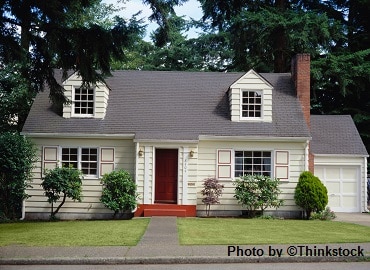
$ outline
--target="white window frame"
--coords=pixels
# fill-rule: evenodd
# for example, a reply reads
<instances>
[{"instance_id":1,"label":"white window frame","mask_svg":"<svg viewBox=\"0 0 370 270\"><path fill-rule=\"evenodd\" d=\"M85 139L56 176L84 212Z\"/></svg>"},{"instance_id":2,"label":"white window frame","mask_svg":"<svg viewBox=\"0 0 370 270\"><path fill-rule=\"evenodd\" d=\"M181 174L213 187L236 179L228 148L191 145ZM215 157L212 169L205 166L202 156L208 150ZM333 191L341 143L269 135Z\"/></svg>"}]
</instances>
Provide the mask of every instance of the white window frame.
<instances>
[{"instance_id":1,"label":"white window frame","mask_svg":"<svg viewBox=\"0 0 370 270\"><path fill-rule=\"evenodd\" d=\"M82 87L73 87L72 90L72 116L75 117L83 117L90 118L95 116L96 110L96 91L95 87L87 88L89 90L87 91L92 90L93 100L91 101L85 101L88 102L92 102L93 104L93 113L91 114L85 113L87 114L77 113L75 112L76 106L76 102L83 102L81 101L76 101L76 89L80 89Z\"/></svg>"},{"instance_id":2,"label":"white window frame","mask_svg":"<svg viewBox=\"0 0 370 270\"><path fill-rule=\"evenodd\" d=\"M100 172L100 147L92 146L60 146L59 157L60 163L62 167L63 163L62 156L63 149L70 148L77 149L77 169L81 170L82 172L82 149L90 148L92 149L96 149L97 151L97 157L96 166L97 164L96 170L96 174L83 174L85 178L91 178L96 179L94 178L99 178Z\"/></svg>"},{"instance_id":3,"label":"white window frame","mask_svg":"<svg viewBox=\"0 0 370 270\"><path fill-rule=\"evenodd\" d=\"M235 175L235 174L237 170L234 168L237 166L236 159L236 152L266 152L270 153L270 175L268 176L273 177L274 177L274 151L272 150L258 150L252 149L254 150L248 149L246 149L242 150L238 149L233 151L233 165L234 163L233 170L233 178L235 178L240 177ZM244 169L243 172L244 174ZM244 166L244 163L243 164Z\"/></svg>"},{"instance_id":4,"label":"white window frame","mask_svg":"<svg viewBox=\"0 0 370 270\"><path fill-rule=\"evenodd\" d=\"M264 101L263 92L262 90L250 89L240 89L240 119L242 120L246 120L259 121L263 120L264 110L264 105L263 107ZM243 102L243 93L245 93L246 92L254 92L261 96L261 104L256 104L253 106L260 106L260 116L258 117L249 117L243 116L243 105L245 105Z\"/></svg>"}]
</instances>

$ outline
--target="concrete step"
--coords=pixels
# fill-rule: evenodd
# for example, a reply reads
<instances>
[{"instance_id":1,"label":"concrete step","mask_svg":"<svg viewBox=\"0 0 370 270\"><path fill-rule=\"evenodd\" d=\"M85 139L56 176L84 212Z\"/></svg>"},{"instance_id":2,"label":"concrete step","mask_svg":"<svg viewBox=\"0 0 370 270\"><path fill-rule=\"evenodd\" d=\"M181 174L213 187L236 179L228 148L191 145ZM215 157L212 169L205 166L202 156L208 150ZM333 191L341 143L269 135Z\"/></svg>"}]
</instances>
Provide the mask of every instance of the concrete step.
<instances>
[{"instance_id":1,"label":"concrete step","mask_svg":"<svg viewBox=\"0 0 370 270\"><path fill-rule=\"evenodd\" d=\"M135 213L135 217L140 217L161 216L166 216L189 217L195 217L196 215L196 205L187 205L167 204L143 204L139 205L137 210Z\"/></svg>"}]
</instances>

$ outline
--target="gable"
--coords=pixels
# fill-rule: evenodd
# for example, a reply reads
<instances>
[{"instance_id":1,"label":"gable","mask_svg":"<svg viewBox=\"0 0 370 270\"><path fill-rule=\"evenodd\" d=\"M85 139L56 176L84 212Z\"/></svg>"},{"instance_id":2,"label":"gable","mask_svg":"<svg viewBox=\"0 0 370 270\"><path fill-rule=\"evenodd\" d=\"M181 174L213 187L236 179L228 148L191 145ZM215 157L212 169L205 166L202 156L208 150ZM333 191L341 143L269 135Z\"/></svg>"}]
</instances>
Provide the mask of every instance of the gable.
<instances>
[{"instance_id":1,"label":"gable","mask_svg":"<svg viewBox=\"0 0 370 270\"><path fill-rule=\"evenodd\" d=\"M63 106L63 118L71 118L75 117L80 118L92 118L103 119L105 116L108 104L109 94L109 88L104 84L99 82L96 84L84 89L81 88L82 80L80 76L76 73L74 73L62 83L65 90L65 94L66 98L71 102Z\"/></svg>"},{"instance_id":2,"label":"gable","mask_svg":"<svg viewBox=\"0 0 370 270\"><path fill-rule=\"evenodd\" d=\"M272 85L252 69L230 86L229 95L231 121L237 122L242 121L249 121L272 122Z\"/></svg>"}]
</instances>

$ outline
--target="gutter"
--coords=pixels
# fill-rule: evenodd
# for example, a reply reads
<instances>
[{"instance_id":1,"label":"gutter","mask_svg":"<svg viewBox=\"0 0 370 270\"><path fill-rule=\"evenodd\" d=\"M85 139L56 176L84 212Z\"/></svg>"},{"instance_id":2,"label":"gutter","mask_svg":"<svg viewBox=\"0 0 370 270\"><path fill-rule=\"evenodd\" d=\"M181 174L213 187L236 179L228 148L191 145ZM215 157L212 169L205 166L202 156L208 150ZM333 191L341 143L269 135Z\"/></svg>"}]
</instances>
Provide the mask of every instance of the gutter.
<instances>
[{"instance_id":1,"label":"gutter","mask_svg":"<svg viewBox=\"0 0 370 270\"><path fill-rule=\"evenodd\" d=\"M136 134L99 134L73 133L33 133L21 132L21 135L34 138L51 138L49 137L58 138L81 138L102 139L107 138L114 139L134 139L135 135Z\"/></svg>"},{"instance_id":2,"label":"gutter","mask_svg":"<svg viewBox=\"0 0 370 270\"><path fill-rule=\"evenodd\" d=\"M257 141L288 142L306 142L311 140L313 138L309 137L282 137L262 136L223 136L203 135L199 135L199 140L216 141Z\"/></svg>"}]
</instances>

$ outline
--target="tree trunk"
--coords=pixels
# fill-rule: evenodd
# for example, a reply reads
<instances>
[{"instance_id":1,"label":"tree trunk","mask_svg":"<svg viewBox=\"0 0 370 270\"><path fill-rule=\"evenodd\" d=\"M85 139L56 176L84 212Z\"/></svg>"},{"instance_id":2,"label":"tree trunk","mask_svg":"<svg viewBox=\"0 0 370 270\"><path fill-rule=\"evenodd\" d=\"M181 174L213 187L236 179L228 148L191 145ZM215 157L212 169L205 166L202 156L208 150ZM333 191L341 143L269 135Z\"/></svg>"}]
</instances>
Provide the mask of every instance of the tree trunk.
<instances>
[{"instance_id":1,"label":"tree trunk","mask_svg":"<svg viewBox=\"0 0 370 270\"><path fill-rule=\"evenodd\" d=\"M287 46L285 29L282 27L277 27L273 33L273 43L274 65L274 72L277 73L282 73L287 71L286 68L286 64L285 53ZM285 12L286 8L286 0L277 0L275 4L276 9L281 13Z\"/></svg>"},{"instance_id":2,"label":"tree trunk","mask_svg":"<svg viewBox=\"0 0 370 270\"><path fill-rule=\"evenodd\" d=\"M64 193L63 200L62 201L57 208L53 213L52 216L55 217L55 216L63 205L64 205L66 198L66 193Z\"/></svg>"}]
</instances>

